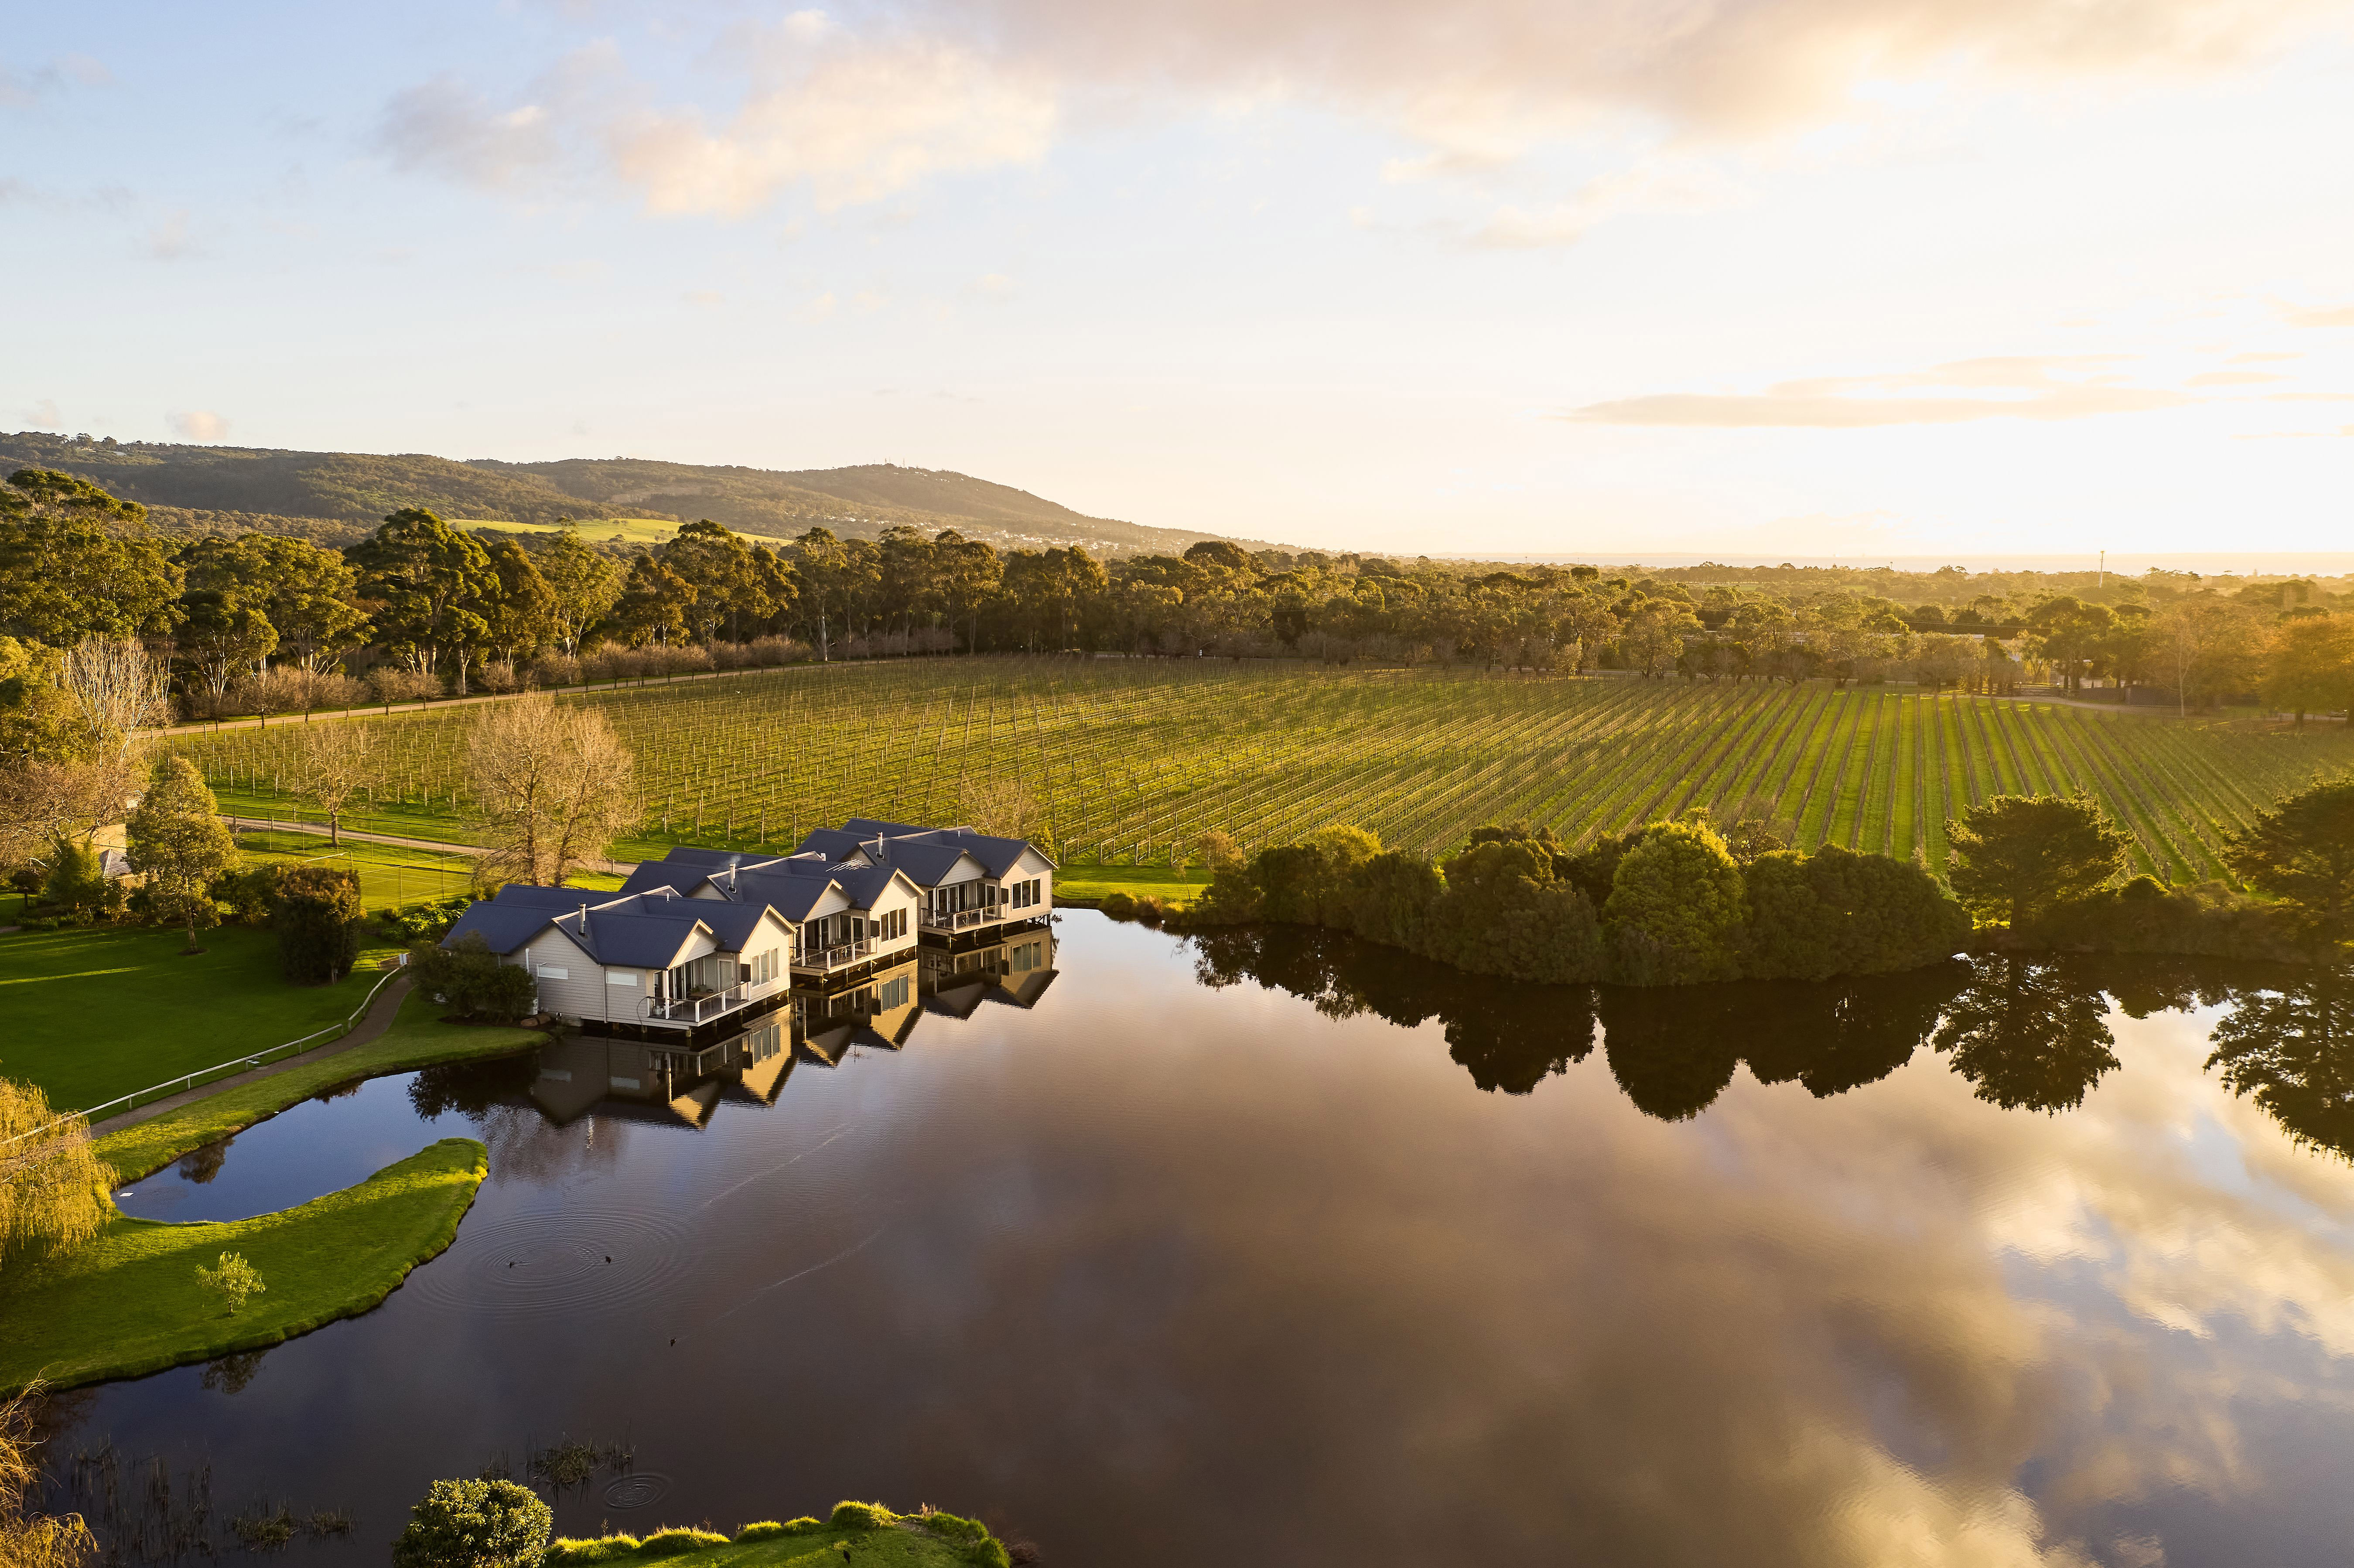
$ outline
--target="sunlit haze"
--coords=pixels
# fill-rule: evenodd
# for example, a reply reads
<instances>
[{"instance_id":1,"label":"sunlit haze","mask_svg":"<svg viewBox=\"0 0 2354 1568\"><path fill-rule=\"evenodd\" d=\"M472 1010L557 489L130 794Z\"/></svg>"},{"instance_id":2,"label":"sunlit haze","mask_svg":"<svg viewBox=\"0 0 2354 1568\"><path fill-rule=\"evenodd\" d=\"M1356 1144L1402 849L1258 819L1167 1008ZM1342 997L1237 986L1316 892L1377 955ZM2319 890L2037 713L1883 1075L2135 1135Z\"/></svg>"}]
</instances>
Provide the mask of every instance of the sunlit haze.
<instances>
[{"instance_id":1,"label":"sunlit haze","mask_svg":"<svg viewBox=\"0 0 2354 1568\"><path fill-rule=\"evenodd\" d=\"M979 474L1097 515L1317 546L1446 554L2085 555L2342 549L2354 457L2354 10L2297 0L1724 0L1187 3L642 6L516 0L484 5L16 7L0 46L0 268L13 308L0 369L0 425L138 439L527 460L615 454L789 469L888 461Z\"/></svg>"}]
</instances>

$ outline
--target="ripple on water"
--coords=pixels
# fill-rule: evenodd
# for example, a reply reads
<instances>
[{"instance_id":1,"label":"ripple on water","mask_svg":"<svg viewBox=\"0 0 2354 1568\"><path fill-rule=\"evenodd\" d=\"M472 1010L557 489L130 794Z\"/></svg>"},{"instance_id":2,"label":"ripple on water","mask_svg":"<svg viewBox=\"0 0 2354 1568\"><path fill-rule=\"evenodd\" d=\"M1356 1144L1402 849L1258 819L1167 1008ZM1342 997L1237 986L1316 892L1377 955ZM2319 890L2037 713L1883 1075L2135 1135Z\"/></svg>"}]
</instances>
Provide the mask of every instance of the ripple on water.
<instances>
[{"instance_id":1,"label":"ripple on water","mask_svg":"<svg viewBox=\"0 0 2354 1568\"><path fill-rule=\"evenodd\" d=\"M612 1482L604 1489L603 1498L606 1506L616 1510L631 1510L651 1506L663 1500L672 1489L669 1477L657 1472L634 1472Z\"/></svg>"},{"instance_id":2,"label":"ripple on water","mask_svg":"<svg viewBox=\"0 0 2354 1568\"><path fill-rule=\"evenodd\" d=\"M412 1276L411 1288L434 1304L477 1315L529 1317L560 1310L568 1315L605 1315L623 1310L655 1295L686 1272L689 1257L681 1220L658 1209L610 1202L523 1213L463 1230L447 1255Z\"/></svg>"}]
</instances>

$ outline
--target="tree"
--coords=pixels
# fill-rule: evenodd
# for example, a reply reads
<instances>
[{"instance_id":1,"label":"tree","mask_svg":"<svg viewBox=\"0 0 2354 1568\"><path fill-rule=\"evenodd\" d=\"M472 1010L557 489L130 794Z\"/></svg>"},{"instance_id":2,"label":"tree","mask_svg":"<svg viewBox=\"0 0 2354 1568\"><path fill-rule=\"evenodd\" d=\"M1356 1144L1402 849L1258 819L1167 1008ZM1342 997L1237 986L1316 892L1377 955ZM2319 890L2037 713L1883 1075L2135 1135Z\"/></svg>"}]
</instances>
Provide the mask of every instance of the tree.
<instances>
[{"instance_id":1,"label":"tree","mask_svg":"<svg viewBox=\"0 0 2354 1568\"><path fill-rule=\"evenodd\" d=\"M812 526L797 540L793 549L794 567L802 590L800 606L805 623L812 620L821 662L830 661L830 629L837 623L832 613L843 601L849 571L848 556L837 535L822 526Z\"/></svg>"},{"instance_id":2,"label":"tree","mask_svg":"<svg viewBox=\"0 0 2354 1568\"><path fill-rule=\"evenodd\" d=\"M259 1272L239 1253L225 1252L219 1254L215 1266L208 1268L199 1266L196 1271L200 1286L226 1300L228 1315L234 1317L252 1296L267 1292L267 1287Z\"/></svg>"},{"instance_id":3,"label":"tree","mask_svg":"<svg viewBox=\"0 0 2354 1568\"><path fill-rule=\"evenodd\" d=\"M2265 701L2273 709L2293 711L2301 727L2309 711L2330 712L2354 709L2354 617L2313 613L2299 615L2284 622L2277 630L2267 651L2262 690Z\"/></svg>"},{"instance_id":4,"label":"tree","mask_svg":"<svg viewBox=\"0 0 2354 1568\"><path fill-rule=\"evenodd\" d=\"M636 824L634 759L599 712L558 703L546 694L533 694L484 707L468 740L470 792L484 853L484 874L541 885L557 885L581 866L603 860L610 842Z\"/></svg>"},{"instance_id":5,"label":"tree","mask_svg":"<svg viewBox=\"0 0 2354 1568\"><path fill-rule=\"evenodd\" d=\"M585 631L610 610L620 593L623 575L618 567L582 540L568 521L540 553L535 565L550 593L549 620L554 638L567 653L578 653Z\"/></svg>"},{"instance_id":6,"label":"tree","mask_svg":"<svg viewBox=\"0 0 2354 1568\"><path fill-rule=\"evenodd\" d=\"M2179 715L2187 714L2188 701L2195 677L2228 671L2234 648L2243 647L2248 638L2245 613L2211 592L2176 598L2158 613L2152 631L2158 662L2171 675L2177 691Z\"/></svg>"},{"instance_id":7,"label":"tree","mask_svg":"<svg viewBox=\"0 0 2354 1568\"><path fill-rule=\"evenodd\" d=\"M63 661L62 680L73 700L88 753L128 754L137 730L164 722L169 716L167 668L133 639L88 637L69 649Z\"/></svg>"},{"instance_id":8,"label":"tree","mask_svg":"<svg viewBox=\"0 0 2354 1568\"><path fill-rule=\"evenodd\" d=\"M1947 837L1954 857L1948 877L1962 904L1980 918L2004 920L2017 931L2060 902L2090 894L2119 874L2126 867L2132 839L2114 826L2091 797L1997 796L1968 810Z\"/></svg>"},{"instance_id":9,"label":"tree","mask_svg":"<svg viewBox=\"0 0 2354 1568\"><path fill-rule=\"evenodd\" d=\"M283 973L294 984L331 984L349 972L358 952L361 925L365 915L357 871L312 863L283 867L278 873L271 913Z\"/></svg>"},{"instance_id":10,"label":"tree","mask_svg":"<svg viewBox=\"0 0 2354 1568\"><path fill-rule=\"evenodd\" d=\"M1717 834L1702 821L1652 823L1619 860L1603 917L1621 978L1633 984L1673 984L1731 979L1738 970L1737 943L1744 912L1743 874Z\"/></svg>"},{"instance_id":11,"label":"tree","mask_svg":"<svg viewBox=\"0 0 2354 1568\"><path fill-rule=\"evenodd\" d=\"M203 951L196 940L197 928L218 918L209 884L237 863L238 851L219 816L217 800L193 764L178 755L165 754L154 763L145 792L125 824L131 868L143 875L145 891L158 915L186 925L188 954Z\"/></svg>"},{"instance_id":12,"label":"tree","mask_svg":"<svg viewBox=\"0 0 2354 1568\"><path fill-rule=\"evenodd\" d=\"M661 551L661 564L679 584L680 619L694 639L706 644L717 640L724 627L737 641L743 620L762 621L772 609L752 552L738 535L706 518L683 525Z\"/></svg>"},{"instance_id":13,"label":"tree","mask_svg":"<svg viewBox=\"0 0 2354 1568\"><path fill-rule=\"evenodd\" d=\"M375 733L362 723L331 720L300 726L291 757L296 788L329 818L331 846L340 847L340 818L351 800L366 787L378 770Z\"/></svg>"},{"instance_id":14,"label":"tree","mask_svg":"<svg viewBox=\"0 0 2354 1568\"><path fill-rule=\"evenodd\" d=\"M1641 604L1627 620L1619 640L1628 667L1647 676L1673 673L1688 639L1701 631L1701 623L1686 605L1673 599L1652 599Z\"/></svg>"},{"instance_id":15,"label":"tree","mask_svg":"<svg viewBox=\"0 0 2354 1568\"><path fill-rule=\"evenodd\" d=\"M1748 937L1744 972L1752 978L1819 980L1840 975L1876 973L1918 967L1954 954L1970 934L1969 916L1920 866L1885 855L1852 852L1827 843L1808 856L1781 850L1758 855L1744 866Z\"/></svg>"},{"instance_id":16,"label":"tree","mask_svg":"<svg viewBox=\"0 0 2354 1568\"><path fill-rule=\"evenodd\" d=\"M951 528L935 535L933 554L936 585L952 629L960 621L967 627L967 652L979 652L979 617L981 608L996 592L1002 578L1002 565L996 552L985 543L968 539Z\"/></svg>"},{"instance_id":17,"label":"tree","mask_svg":"<svg viewBox=\"0 0 2354 1568\"><path fill-rule=\"evenodd\" d=\"M184 619L176 640L179 650L216 704L223 702L231 684L247 670L259 668L279 643L278 632L263 612L217 589L197 589L186 594L180 602Z\"/></svg>"},{"instance_id":18,"label":"tree","mask_svg":"<svg viewBox=\"0 0 2354 1568\"><path fill-rule=\"evenodd\" d=\"M73 726L77 708L63 685L63 656L60 652L32 641L0 635L0 766L30 760L55 762L68 760L80 748Z\"/></svg>"},{"instance_id":19,"label":"tree","mask_svg":"<svg viewBox=\"0 0 2354 1568\"><path fill-rule=\"evenodd\" d=\"M2284 900L2301 933L2325 953L2335 949L2354 925L2354 778L2317 784L2283 800L2230 840L2224 856L2232 871L2259 890Z\"/></svg>"},{"instance_id":20,"label":"tree","mask_svg":"<svg viewBox=\"0 0 2354 1568\"><path fill-rule=\"evenodd\" d=\"M666 644L674 635L684 632L684 609L690 596L686 585L653 556L642 555L632 560L621 591L610 614L610 620L631 648L657 642Z\"/></svg>"},{"instance_id":21,"label":"tree","mask_svg":"<svg viewBox=\"0 0 2354 1568\"><path fill-rule=\"evenodd\" d=\"M485 553L497 587L480 606L485 625L483 641L509 662L552 639L557 624L556 595L529 554L512 538L501 537L490 543Z\"/></svg>"},{"instance_id":22,"label":"tree","mask_svg":"<svg viewBox=\"0 0 2354 1568\"><path fill-rule=\"evenodd\" d=\"M137 532L145 514L135 503L119 502L88 482L52 470L17 470L0 491L0 632L63 647L85 636L166 635L173 628L182 577L160 544Z\"/></svg>"},{"instance_id":23,"label":"tree","mask_svg":"<svg viewBox=\"0 0 2354 1568\"><path fill-rule=\"evenodd\" d=\"M2206 1063L2233 1093L2252 1097L2300 1143L2329 1150L2354 1160L2354 1002L2343 970L2324 968L2306 975L2237 992L2232 1012L2215 1024L2209 1038L2215 1048Z\"/></svg>"},{"instance_id":24,"label":"tree","mask_svg":"<svg viewBox=\"0 0 2354 1568\"><path fill-rule=\"evenodd\" d=\"M916 527L897 524L885 528L879 542L879 591L885 616L896 616L912 643L913 621L918 614L928 609L937 595L938 550Z\"/></svg>"},{"instance_id":25,"label":"tree","mask_svg":"<svg viewBox=\"0 0 2354 1568\"><path fill-rule=\"evenodd\" d=\"M411 1519L392 1547L393 1568L536 1568L546 1552L553 1522L552 1510L533 1492L511 1480L435 1480L425 1498L413 1506Z\"/></svg>"},{"instance_id":26,"label":"tree","mask_svg":"<svg viewBox=\"0 0 2354 1568\"><path fill-rule=\"evenodd\" d=\"M27 1501L42 1479L42 1468L34 1457L41 1443L37 1434L37 1416L46 1404L45 1386L37 1381L0 1404L0 1561L15 1568L82 1568L99 1555L100 1544L80 1514L47 1516L28 1511Z\"/></svg>"},{"instance_id":27,"label":"tree","mask_svg":"<svg viewBox=\"0 0 2354 1568\"><path fill-rule=\"evenodd\" d=\"M426 673L437 673L442 655L453 648L479 647L490 631L475 606L496 596L500 584L481 543L450 527L429 509L407 508L388 515L372 535L345 551L359 574L358 591L365 604L372 609L379 641L409 668Z\"/></svg>"},{"instance_id":28,"label":"tree","mask_svg":"<svg viewBox=\"0 0 2354 1568\"><path fill-rule=\"evenodd\" d=\"M111 1173L93 1153L87 1119L76 1114L57 1114L37 1085L0 1077L0 1264L74 1247L98 1235L109 1211L103 1196L111 1185Z\"/></svg>"},{"instance_id":29,"label":"tree","mask_svg":"<svg viewBox=\"0 0 2354 1568\"><path fill-rule=\"evenodd\" d=\"M411 950L410 965L425 992L460 1015L511 1023L530 1012L535 997L535 982L531 973L520 965L503 964L479 932L471 932L447 947L425 941Z\"/></svg>"}]
</instances>

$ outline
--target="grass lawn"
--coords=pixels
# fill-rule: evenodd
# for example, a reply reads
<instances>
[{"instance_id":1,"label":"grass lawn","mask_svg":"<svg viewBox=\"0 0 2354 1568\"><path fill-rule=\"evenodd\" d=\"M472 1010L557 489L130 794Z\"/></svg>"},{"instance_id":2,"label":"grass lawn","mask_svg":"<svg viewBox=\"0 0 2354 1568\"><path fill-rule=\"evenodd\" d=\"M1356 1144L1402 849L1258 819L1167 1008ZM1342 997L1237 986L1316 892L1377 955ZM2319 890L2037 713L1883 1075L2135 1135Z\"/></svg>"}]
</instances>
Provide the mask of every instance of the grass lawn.
<instances>
[{"instance_id":1,"label":"grass lawn","mask_svg":"<svg viewBox=\"0 0 2354 1568\"><path fill-rule=\"evenodd\" d=\"M239 831L237 840L250 862L312 862L351 867L359 873L364 905L370 910L440 899L467 892L473 875L472 857L346 840L337 849L324 837L291 832Z\"/></svg>"},{"instance_id":2,"label":"grass lawn","mask_svg":"<svg viewBox=\"0 0 2354 1568\"><path fill-rule=\"evenodd\" d=\"M845 1563L879 1568L949 1568L953 1565L1005 1563L1004 1547L984 1533L977 1541L957 1541L931 1531L921 1516L885 1516L890 1521L878 1527L841 1527L810 1519L781 1527L772 1523L748 1525L731 1542L707 1531L665 1530L643 1537L611 1536L588 1540L562 1540L552 1544L546 1557L547 1568L575 1568L581 1564L647 1563L691 1558L696 1568L838 1568Z\"/></svg>"},{"instance_id":3,"label":"grass lawn","mask_svg":"<svg viewBox=\"0 0 2354 1568\"><path fill-rule=\"evenodd\" d=\"M281 974L274 934L247 927L223 927L203 933L204 954L183 958L184 932L115 928L0 936L0 1074L37 1084L59 1109L85 1108L253 1051L278 1045L344 1021L379 977L367 953L352 974L332 987L290 985Z\"/></svg>"},{"instance_id":4,"label":"grass lawn","mask_svg":"<svg viewBox=\"0 0 2354 1568\"><path fill-rule=\"evenodd\" d=\"M1165 865L1111 865L1067 864L1055 874L1054 891L1056 901L1094 902L1115 891L1135 895L1149 895L1188 902L1207 889L1211 878L1205 867L1191 867L1181 874Z\"/></svg>"},{"instance_id":5,"label":"grass lawn","mask_svg":"<svg viewBox=\"0 0 2354 1568\"><path fill-rule=\"evenodd\" d=\"M328 1087L356 1079L455 1061L504 1054L536 1046L548 1038L536 1030L451 1024L439 1021L440 1006L414 991L403 1002L391 1029L375 1042L318 1059L293 1058L297 1065L267 1078L219 1092L145 1122L107 1133L101 1122L94 1151L116 1170L118 1183L139 1180L187 1151L260 1121Z\"/></svg>"},{"instance_id":6,"label":"grass lawn","mask_svg":"<svg viewBox=\"0 0 2354 1568\"><path fill-rule=\"evenodd\" d=\"M486 1171L484 1147L472 1139L445 1139L355 1185L293 1209L239 1222L182 1224L116 1217L94 1242L62 1256L9 1268L0 1278L0 1319L9 1326L0 1343L0 1388L19 1388L37 1376L58 1387L152 1372L264 1347L375 1307L418 1265L448 1247ZM268 1287L234 1316L196 1277L225 1251L241 1253Z\"/></svg>"}]
</instances>

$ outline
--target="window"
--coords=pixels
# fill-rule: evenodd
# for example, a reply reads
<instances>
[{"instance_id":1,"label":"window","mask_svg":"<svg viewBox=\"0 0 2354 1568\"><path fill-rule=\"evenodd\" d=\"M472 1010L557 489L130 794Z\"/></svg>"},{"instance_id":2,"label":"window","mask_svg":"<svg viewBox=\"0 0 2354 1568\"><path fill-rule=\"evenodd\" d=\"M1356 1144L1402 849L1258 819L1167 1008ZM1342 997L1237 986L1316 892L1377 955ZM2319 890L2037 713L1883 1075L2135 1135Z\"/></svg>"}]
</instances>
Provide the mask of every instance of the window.
<instances>
[{"instance_id":1,"label":"window","mask_svg":"<svg viewBox=\"0 0 2354 1568\"><path fill-rule=\"evenodd\" d=\"M875 1006L879 1011L886 1011L905 1006L908 1001L910 982L908 976L901 975L875 987Z\"/></svg>"},{"instance_id":2,"label":"window","mask_svg":"<svg viewBox=\"0 0 2354 1568\"><path fill-rule=\"evenodd\" d=\"M568 969L565 968L543 965L537 971L538 977L542 979L568 980Z\"/></svg>"},{"instance_id":3,"label":"window","mask_svg":"<svg viewBox=\"0 0 2354 1568\"><path fill-rule=\"evenodd\" d=\"M635 970L608 970L606 977L608 985L638 989L641 984L641 975Z\"/></svg>"}]
</instances>

